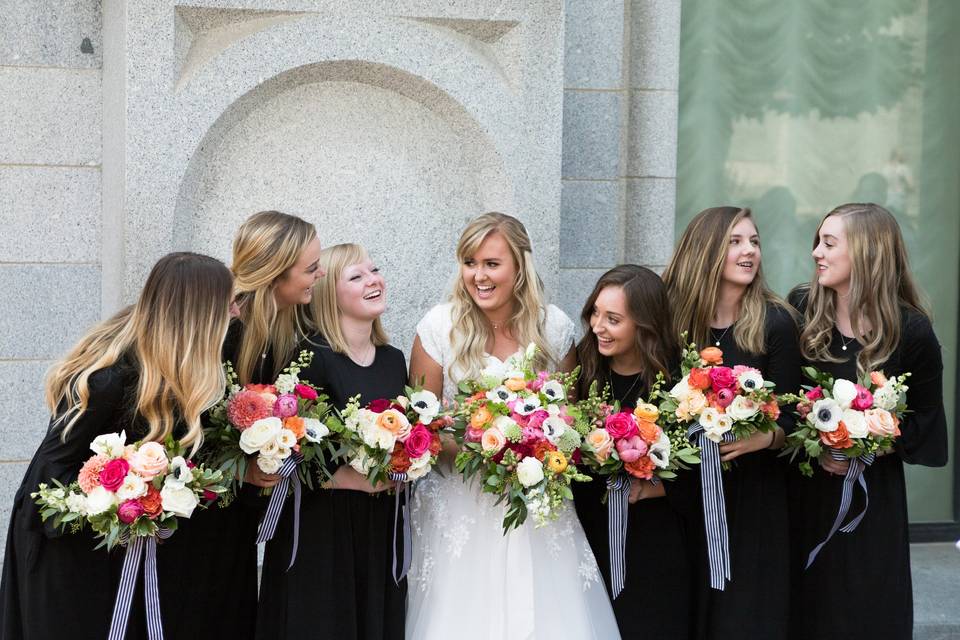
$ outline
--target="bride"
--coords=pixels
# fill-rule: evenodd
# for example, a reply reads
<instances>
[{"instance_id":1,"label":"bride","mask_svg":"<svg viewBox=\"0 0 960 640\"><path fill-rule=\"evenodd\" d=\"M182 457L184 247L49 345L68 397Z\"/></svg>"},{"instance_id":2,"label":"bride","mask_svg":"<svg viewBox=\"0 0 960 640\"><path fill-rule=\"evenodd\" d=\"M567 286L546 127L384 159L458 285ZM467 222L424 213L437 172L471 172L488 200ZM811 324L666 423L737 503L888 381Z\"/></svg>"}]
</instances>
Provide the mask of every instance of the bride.
<instances>
[{"instance_id":1,"label":"bride","mask_svg":"<svg viewBox=\"0 0 960 640\"><path fill-rule=\"evenodd\" d=\"M411 508L413 528L413 564L409 573L406 637L417 640L446 638L453 634L464 639L619 638L615 619L593 555L571 503L562 512L559 519L537 529L531 520L505 535L502 531L503 505L494 505L495 496L482 493L476 484L466 484L457 472L446 469L445 478L434 472L419 482ZM456 248L461 270L450 302L432 308L418 325L411 356L410 378L451 402L460 380L476 376L485 367L500 366L532 341L539 346L537 368L571 371L575 364L572 322L559 308L545 304L541 281L534 270L530 240L522 223L506 214L488 213L473 219L464 231Z\"/></svg>"}]
</instances>

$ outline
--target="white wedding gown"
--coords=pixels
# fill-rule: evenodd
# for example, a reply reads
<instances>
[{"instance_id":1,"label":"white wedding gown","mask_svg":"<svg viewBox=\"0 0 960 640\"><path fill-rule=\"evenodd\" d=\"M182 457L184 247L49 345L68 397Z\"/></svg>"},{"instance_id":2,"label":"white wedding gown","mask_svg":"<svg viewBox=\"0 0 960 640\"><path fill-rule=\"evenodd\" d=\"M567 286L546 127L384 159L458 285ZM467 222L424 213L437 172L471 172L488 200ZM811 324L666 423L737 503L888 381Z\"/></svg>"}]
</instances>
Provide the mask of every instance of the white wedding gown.
<instances>
[{"instance_id":1,"label":"white wedding gown","mask_svg":"<svg viewBox=\"0 0 960 640\"><path fill-rule=\"evenodd\" d=\"M481 493L476 483L466 484L459 473L445 469L445 478L434 472L418 481L411 507L413 538L413 561L408 577L408 601L405 636L410 640L436 640L454 637L464 640L591 639L612 640L621 636L594 556L571 502L557 520L537 529L530 518L521 527L503 535L504 504L494 506L495 496ZM444 368L443 398L452 402L460 376L447 374L452 358L449 339L451 325L450 304L434 307L416 327L424 350ZM573 341L573 324L563 312L551 305L546 312L546 337L554 353L561 357L567 353ZM491 365L501 361L488 355Z\"/></svg>"}]
</instances>

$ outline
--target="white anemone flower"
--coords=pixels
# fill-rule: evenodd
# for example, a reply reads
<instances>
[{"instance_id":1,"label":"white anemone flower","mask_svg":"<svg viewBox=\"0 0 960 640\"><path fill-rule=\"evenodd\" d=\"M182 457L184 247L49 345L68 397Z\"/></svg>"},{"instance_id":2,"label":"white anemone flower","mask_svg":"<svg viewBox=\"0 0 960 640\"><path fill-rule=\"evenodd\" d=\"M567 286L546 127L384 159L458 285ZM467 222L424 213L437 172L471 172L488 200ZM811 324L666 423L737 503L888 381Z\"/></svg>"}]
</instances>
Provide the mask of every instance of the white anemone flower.
<instances>
[{"instance_id":1,"label":"white anemone flower","mask_svg":"<svg viewBox=\"0 0 960 640\"><path fill-rule=\"evenodd\" d=\"M841 407L835 399L827 398L823 398L815 402L808 416L808 420L818 431L825 432L833 432L838 428L842 413Z\"/></svg>"}]
</instances>

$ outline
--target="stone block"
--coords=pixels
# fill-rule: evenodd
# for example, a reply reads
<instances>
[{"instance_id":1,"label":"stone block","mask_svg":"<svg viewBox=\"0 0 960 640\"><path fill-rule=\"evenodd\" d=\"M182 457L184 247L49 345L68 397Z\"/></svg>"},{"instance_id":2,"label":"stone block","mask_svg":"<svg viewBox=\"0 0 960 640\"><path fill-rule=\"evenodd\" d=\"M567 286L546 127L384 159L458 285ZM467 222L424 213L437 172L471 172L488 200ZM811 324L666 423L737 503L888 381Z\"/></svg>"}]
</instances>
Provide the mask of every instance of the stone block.
<instances>
[{"instance_id":1,"label":"stone block","mask_svg":"<svg viewBox=\"0 0 960 640\"><path fill-rule=\"evenodd\" d=\"M573 321L576 327L577 341L583 334L585 329L582 325L580 315L584 304L600 276L608 270L608 268L592 268L588 269L560 269L560 287L558 291L554 292L551 298L553 302L565 312Z\"/></svg>"},{"instance_id":2,"label":"stone block","mask_svg":"<svg viewBox=\"0 0 960 640\"><path fill-rule=\"evenodd\" d=\"M651 267L661 267L667 264L672 253L674 241L676 183L675 179L643 178L627 180L626 207L626 243L624 261Z\"/></svg>"},{"instance_id":3,"label":"stone block","mask_svg":"<svg viewBox=\"0 0 960 640\"><path fill-rule=\"evenodd\" d=\"M101 1L96 0L0 0L0 16L4 17L0 25L0 65L48 66L74 68L98 68L101 63Z\"/></svg>"},{"instance_id":4,"label":"stone block","mask_svg":"<svg viewBox=\"0 0 960 640\"><path fill-rule=\"evenodd\" d=\"M678 93L669 91L632 91L630 99L630 114L627 157L627 175L631 177L648 177L671 178L676 176L678 123Z\"/></svg>"},{"instance_id":5,"label":"stone block","mask_svg":"<svg viewBox=\"0 0 960 640\"><path fill-rule=\"evenodd\" d=\"M620 220L620 199L621 181L591 181L565 180L562 185L561 201L560 254L560 268L580 268L613 266L617 262L623 242Z\"/></svg>"},{"instance_id":6,"label":"stone block","mask_svg":"<svg viewBox=\"0 0 960 640\"><path fill-rule=\"evenodd\" d=\"M564 88L622 88L624 83L622 72L624 49L624 11L623 0L589 0L566 3L565 29Z\"/></svg>"},{"instance_id":7,"label":"stone block","mask_svg":"<svg viewBox=\"0 0 960 640\"><path fill-rule=\"evenodd\" d=\"M97 262L99 258L101 220L100 213L100 171L96 168L0 166L0 202L5 203L0 210L0 262Z\"/></svg>"},{"instance_id":8,"label":"stone block","mask_svg":"<svg viewBox=\"0 0 960 640\"><path fill-rule=\"evenodd\" d=\"M564 94L563 119L563 153L562 176L568 178L614 179L620 174L621 109L624 93L608 91L603 92L566 90Z\"/></svg>"},{"instance_id":9,"label":"stone block","mask_svg":"<svg viewBox=\"0 0 960 640\"><path fill-rule=\"evenodd\" d=\"M0 397L0 413L4 418L0 423L0 460L23 460L31 458L46 431L49 419L49 414L44 402L43 383L44 375L51 362L30 360L6 361L0 360L0 387L4 392Z\"/></svg>"},{"instance_id":10,"label":"stone block","mask_svg":"<svg viewBox=\"0 0 960 640\"><path fill-rule=\"evenodd\" d=\"M0 266L0 309L8 310L0 315L0 357L14 359L46 359L58 357L75 341L84 330L100 318L100 267L96 265L61 265L9 264Z\"/></svg>"},{"instance_id":11,"label":"stone block","mask_svg":"<svg viewBox=\"0 0 960 640\"><path fill-rule=\"evenodd\" d=\"M99 165L101 154L101 84L99 70L0 67L0 143L0 164Z\"/></svg>"},{"instance_id":12,"label":"stone block","mask_svg":"<svg viewBox=\"0 0 960 640\"><path fill-rule=\"evenodd\" d=\"M681 0L632 0L630 12L630 67L629 72L630 86L634 88L677 90L679 81L680 38L681 20Z\"/></svg>"}]
</instances>

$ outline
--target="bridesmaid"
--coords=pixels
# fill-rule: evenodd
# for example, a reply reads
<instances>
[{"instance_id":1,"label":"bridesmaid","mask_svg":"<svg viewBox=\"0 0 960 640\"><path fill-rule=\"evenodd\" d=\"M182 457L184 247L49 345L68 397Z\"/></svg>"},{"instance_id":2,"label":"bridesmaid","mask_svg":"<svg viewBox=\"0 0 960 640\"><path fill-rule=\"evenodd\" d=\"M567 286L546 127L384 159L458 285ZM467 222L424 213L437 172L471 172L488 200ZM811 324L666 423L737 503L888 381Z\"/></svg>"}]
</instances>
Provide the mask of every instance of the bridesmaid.
<instances>
[{"instance_id":1,"label":"bridesmaid","mask_svg":"<svg viewBox=\"0 0 960 640\"><path fill-rule=\"evenodd\" d=\"M760 238L749 209L718 207L701 211L687 227L663 276L673 307L675 333L688 332L688 338L702 347L717 346L723 351L724 366L744 365L756 368L782 392L798 389L801 382L798 331L791 310L769 290L762 276ZM787 637L789 584L788 527L785 469L776 454L793 422L788 411L782 412L774 433L757 433L748 438L720 445L721 460L733 464L723 475L732 577L723 591L711 589L705 542L700 541L701 553L697 611L698 638L752 638L768 640Z\"/></svg>"},{"instance_id":2,"label":"bridesmaid","mask_svg":"<svg viewBox=\"0 0 960 640\"><path fill-rule=\"evenodd\" d=\"M201 414L222 397L225 381L220 362L220 350L228 324L233 282L227 267L210 257L189 253L173 253L161 259L151 270L138 302L91 329L46 375L46 400L52 416L48 431L31 462L15 498L7 536L0 597L0 638L12 640L53 640L65 637L104 638L108 633L124 555L123 549L99 550L89 529L81 534L62 534L49 523L43 524L30 493L41 483L56 479L65 484L75 481L82 465L91 455L90 444L98 435L125 431L129 444L139 440L161 442L172 436L194 452L202 441ZM193 571L181 555L185 542L179 531L156 550L161 609L167 638L189 638L200 617L211 613L204 605L191 606L193 599L203 600L205 591L179 589L176 577ZM147 638L142 582L139 577L126 634L126 638Z\"/></svg>"},{"instance_id":3,"label":"bridesmaid","mask_svg":"<svg viewBox=\"0 0 960 640\"><path fill-rule=\"evenodd\" d=\"M791 477L792 531L791 543L794 559L791 638L906 639L912 638L913 612L904 463L938 467L947 463L947 431L943 404L941 349L909 268L906 249L897 221L887 210L875 204L843 204L827 214L818 228L812 253L816 267L812 282L792 292L791 301L805 316L800 345L806 362L831 375L855 381L868 372L881 370L889 377L909 372L907 400L909 410L900 427L902 433L893 451L876 459L864 472L869 494L869 510L854 532L837 534L825 545L810 568L804 571L808 553L826 537L838 512L843 477L849 465L822 456L812 478ZM856 490L849 513L859 513L864 506L862 491Z\"/></svg>"},{"instance_id":4,"label":"bridesmaid","mask_svg":"<svg viewBox=\"0 0 960 640\"><path fill-rule=\"evenodd\" d=\"M403 639L406 581L397 585L392 577L394 500L381 497L378 492L391 487L387 484L373 488L368 480L348 465L338 466L325 488L304 492L301 508L298 552L295 565L287 571L294 533L292 511L286 508L275 536L266 546L258 619L257 638L304 638L322 634L342 640ZM327 274L317 282L311 309L317 332L302 343L300 348L314 351L313 363L299 373L301 378L323 388L335 408L342 411L350 398L359 394L361 403L403 395L406 382L406 362L402 352L389 344L380 319L386 308L386 285L381 273L360 245L343 243L323 250L319 267Z\"/></svg>"},{"instance_id":5,"label":"bridesmaid","mask_svg":"<svg viewBox=\"0 0 960 640\"><path fill-rule=\"evenodd\" d=\"M669 304L665 288L659 276L644 267L629 264L615 267L601 276L585 304L581 316L586 332L576 347L582 371L577 385L578 397L585 398L594 382L600 390L609 385L611 396L625 411L635 408L639 398L644 402L658 374L663 373L669 382L671 373L679 369L680 347L673 335ZM621 636L625 640L652 637L681 639L689 637L692 627L689 619L692 611L692 570L683 520L675 505L664 498L668 483L653 484L648 480L632 478L626 547L626 576L623 590L613 604ZM591 482L574 484L576 510L609 590L610 586L609 537L607 507L602 501L606 490L604 479L596 478ZM650 577L656 579L655 588L650 588Z\"/></svg>"}]
</instances>

